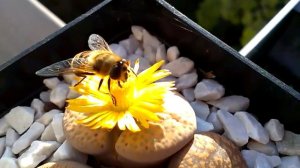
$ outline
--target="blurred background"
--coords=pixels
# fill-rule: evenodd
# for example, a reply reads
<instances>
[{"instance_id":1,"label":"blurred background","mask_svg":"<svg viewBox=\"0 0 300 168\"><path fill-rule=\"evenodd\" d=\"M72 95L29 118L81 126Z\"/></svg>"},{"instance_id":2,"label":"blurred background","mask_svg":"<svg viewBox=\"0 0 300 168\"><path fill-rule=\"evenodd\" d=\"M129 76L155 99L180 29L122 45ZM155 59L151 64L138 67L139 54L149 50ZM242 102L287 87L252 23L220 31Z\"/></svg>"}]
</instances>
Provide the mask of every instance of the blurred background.
<instances>
[{"instance_id":1,"label":"blurred background","mask_svg":"<svg viewBox=\"0 0 300 168\"><path fill-rule=\"evenodd\" d=\"M238 0L165 0L168 2L184 14L232 47L238 50L240 49L286 4L289 0L246 0L242 1ZM43 4L53 12L66 23L72 20L102 1L96 0L39 0Z\"/></svg>"}]
</instances>

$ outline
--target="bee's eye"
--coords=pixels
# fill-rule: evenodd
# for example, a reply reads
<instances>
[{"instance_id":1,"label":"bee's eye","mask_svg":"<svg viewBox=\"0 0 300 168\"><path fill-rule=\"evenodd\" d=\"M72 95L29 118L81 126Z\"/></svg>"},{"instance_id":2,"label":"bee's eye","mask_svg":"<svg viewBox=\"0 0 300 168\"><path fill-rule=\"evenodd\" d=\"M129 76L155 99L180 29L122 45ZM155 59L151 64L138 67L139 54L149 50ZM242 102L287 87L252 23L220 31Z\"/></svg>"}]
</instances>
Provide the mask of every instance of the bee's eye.
<instances>
[{"instance_id":1,"label":"bee's eye","mask_svg":"<svg viewBox=\"0 0 300 168\"><path fill-rule=\"evenodd\" d=\"M127 71L127 67L123 66L122 69L122 71Z\"/></svg>"}]
</instances>

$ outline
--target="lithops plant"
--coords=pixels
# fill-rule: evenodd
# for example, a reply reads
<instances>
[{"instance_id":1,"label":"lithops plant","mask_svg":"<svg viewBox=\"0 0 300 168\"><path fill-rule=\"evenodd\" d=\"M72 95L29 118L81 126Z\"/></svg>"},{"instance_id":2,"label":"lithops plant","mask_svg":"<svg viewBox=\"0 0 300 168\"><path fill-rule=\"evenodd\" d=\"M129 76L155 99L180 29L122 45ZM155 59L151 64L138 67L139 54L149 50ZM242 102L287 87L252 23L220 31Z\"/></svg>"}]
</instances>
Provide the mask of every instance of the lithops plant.
<instances>
[{"instance_id":1,"label":"lithops plant","mask_svg":"<svg viewBox=\"0 0 300 168\"><path fill-rule=\"evenodd\" d=\"M156 164L162 162L177 152L191 140L196 129L196 118L193 110L188 102L171 91L174 83L170 82L153 82L162 78L170 74L167 70L158 70L163 62L161 61L136 76L132 74L129 78L121 87L116 83L112 83L110 92L116 100L112 101L111 96L98 91L96 86L99 80L93 76L86 79L75 87L74 89L83 95L70 101L64 116L64 126L67 140L77 149L82 152L95 155L103 164L115 166L124 166L135 165L144 166ZM107 88L105 81L101 88ZM136 72L138 68L133 68Z\"/></svg>"},{"instance_id":2,"label":"lithops plant","mask_svg":"<svg viewBox=\"0 0 300 168\"><path fill-rule=\"evenodd\" d=\"M233 168L237 167L241 168L245 168L247 167L243 159L239 150L236 145L234 145L231 141L224 137L214 133L207 133L209 132L201 134L195 134L194 139L179 152L172 157L169 163L169 168L184 168L188 167L203 168Z\"/></svg>"}]
</instances>

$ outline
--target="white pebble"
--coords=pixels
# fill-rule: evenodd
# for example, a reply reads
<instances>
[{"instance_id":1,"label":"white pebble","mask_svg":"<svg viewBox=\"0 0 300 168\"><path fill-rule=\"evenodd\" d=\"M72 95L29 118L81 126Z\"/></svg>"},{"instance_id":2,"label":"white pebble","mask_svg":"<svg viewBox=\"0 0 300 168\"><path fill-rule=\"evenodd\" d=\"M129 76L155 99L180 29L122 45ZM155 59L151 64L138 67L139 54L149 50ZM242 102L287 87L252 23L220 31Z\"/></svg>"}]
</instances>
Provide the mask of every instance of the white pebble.
<instances>
[{"instance_id":1,"label":"white pebble","mask_svg":"<svg viewBox=\"0 0 300 168\"><path fill-rule=\"evenodd\" d=\"M0 118L0 136L5 135L7 130L9 129L7 128L10 128L9 124L7 122L4 117L2 118Z\"/></svg>"},{"instance_id":2,"label":"white pebble","mask_svg":"<svg viewBox=\"0 0 300 168\"><path fill-rule=\"evenodd\" d=\"M289 155L300 155L300 134L296 134L290 131L285 131L283 139L280 141L275 141L277 149L280 154Z\"/></svg>"},{"instance_id":3,"label":"white pebble","mask_svg":"<svg viewBox=\"0 0 300 168\"><path fill-rule=\"evenodd\" d=\"M44 131L45 127L43 124L36 122L34 122L26 132L13 144L12 149L13 153L16 154L20 153L23 150L29 146L32 142L38 138L39 138L43 131Z\"/></svg>"},{"instance_id":4,"label":"white pebble","mask_svg":"<svg viewBox=\"0 0 300 168\"><path fill-rule=\"evenodd\" d=\"M156 50L157 50L157 49L161 44L161 43L155 36L151 35L148 31L144 29L143 32L143 47L144 49L149 46Z\"/></svg>"},{"instance_id":5,"label":"white pebble","mask_svg":"<svg viewBox=\"0 0 300 168\"><path fill-rule=\"evenodd\" d=\"M219 120L217 116L217 112L215 111L211 112L210 112L209 116L207 118L207 122L209 122L213 124L214 128L215 129L211 131L219 132L223 131L223 127L221 122Z\"/></svg>"},{"instance_id":6,"label":"white pebble","mask_svg":"<svg viewBox=\"0 0 300 168\"><path fill-rule=\"evenodd\" d=\"M5 144L6 138L5 137L1 137L0 140L0 155L1 157L5 149Z\"/></svg>"},{"instance_id":7,"label":"white pebble","mask_svg":"<svg viewBox=\"0 0 300 168\"><path fill-rule=\"evenodd\" d=\"M150 64L154 64L156 61L156 50L153 48L149 46L147 46L144 50L144 58L146 58L149 62Z\"/></svg>"},{"instance_id":8,"label":"white pebble","mask_svg":"<svg viewBox=\"0 0 300 168\"><path fill-rule=\"evenodd\" d=\"M177 78L171 75L169 76L168 76L157 81L158 82L170 82L170 81L174 82L178 79Z\"/></svg>"},{"instance_id":9,"label":"white pebble","mask_svg":"<svg viewBox=\"0 0 300 168\"><path fill-rule=\"evenodd\" d=\"M134 36L137 40L142 41L143 37L143 32L144 28L143 27L134 25L135 26L131 26L131 30Z\"/></svg>"},{"instance_id":10,"label":"white pebble","mask_svg":"<svg viewBox=\"0 0 300 168\"><path fill-rule=\"evenodd\" d=\"M179 57L180 53L178 47L176 46L172 46L168 48L167 51L167 58L169 62L170 60L170 62L175 60Z\"/></svg>"},{"instance_id":11,"label":"white pebble","mask_svg":"<svg viewBox=\"0 0 300 168\"><path fill-rule=\"evenodd\" d=\"M198 80L198 76L196 72L192 72L192 73L185 74L179 77L176 82L176 86L177 90L181 90L192 87L196 85Z\"/></svg>"},{"instance_id":12,"label":"white pebble","mask_svg":"<svg viewBox=\"0 0 300 168\"><path fill-rule=\"evenodd\" d=\"M190 103L190 104L193 109L195 112L196 116L197 116L202 119L205 120L206 120L210 112L209 108L207 104L201 101L197 100Z\"/></svg>"},{"instance_id":13,"label":"white pebble","mask_svg":"<svg viewBox=\"0 0 300 168\"><path fill-rule=\"evenodd\" d=\"M54 89L60 82L60 81L57 77L53 77L51 78L47 78L43 80L43 82L47 88L52 89Z\"/></svg>"},{"instance_id":14,"label":"white pebble","mask_svg":"<svg viewBox=\"0 0 300 168\"><path fill-rule=\"evenodd\" d=\"M251 140L253 141L251 141L247 144L247 148L251 150L253 150L263 153L267 155L278 155L278 152L275 144L273 143L275 142L270 141L266 144L264 144Z\"/></svg>"},{"instance_id":15,"label":"white pebble","mask_svg":"<svg viewBox=\"0 0 300 168\"><path fill-rule=\"evenodd\" d=\"M50 92L51 92L49 89L48 91L44 91L40 93L40 96L39 96L42 101L45 102L50 102Z\"/></svg>"},{"instance_id":16,"label":"white pebble","mask_svg":"<svg viewBox=\"0 0 300 168\"><path fill-rule=\"evenodd\" d=\"M143 51L139 46L134 53L134 55L141 56L143 55Z\"/></svg>"},{"instance_id":17,"label":"white pebble","mask_svg":"<svg viewBox=\"0 0 300 168\"><path fill-rule=\"evenodd\" d=\"M67 99L74 99L79 97L81 95L79 93L72 89L69 89L68 96L67 94Z\"/></svg>"},{"instance_id":18,"label":"white pebble","mask_svg":"<svg viewBox=\"0 0 300 168\"><path fill-rule=\"evenodd\" d=\"M5 158L1 158L0 161L0 167L3 168L19 168L19 167L15 158L3 157Z\"/></svg>"},{"instance_id":19,"label":"white pebble","mask_svg":"<svg viewBox=\"0 0 300 168\"><path fill-rule=\"evenodd\" d=\"M11 147L14 143L20 136L19 135L14 129L10 128L9 128L6 133L6 146L10 146Z\"/></svg>"},{"instance_id":20,"label":"white pebble","mask_svg":"<svg viewBox=\"0 0 300 168\"><path fill-rule=\"evenodd\" d=\"M194 89L192 88L185 88L187 89L183 89L182 92L183 95L187 101L191 102L195 100Z\"/></svg>"},{"instance_id":21,"label":"white pebble","mask_svg":"<svg viewBox=\"0 0 300 168\"><path fill-rule=\"evenodd\" d=\"M195 97L196 99L205 101L216 100L220 98L225 94L225 90L223 86L216 81L211 79L203 79L203 80L199 82L196 86L194 91L195 93Z\"/></svg>"},{"instance_id":22,"label":"white pebble","mask_svg":"<svg viewBox=\"0 0 300 168\"><path fill-rule=\"evenodd\" d=\"M55 114L51 123L53 130L53 131L58 142L63 143L65 139L65 136L63 128L63 118L64 114L62 113L58 113L60 114Z\"/></svg>"},{"instance_id":23,"label":"white pebble","mask_svg":"<svg viewBox=\"0 0 300 168\"><path fill-rule=\"evenodd\" d=\"M53 155L52 159L51 159L52 161L67 160L71 160L76 161L82 163L86 163L87 159L87 155L80 152L71 146L68 141L64 141L64 142L56 151Z\"/></svg>"},{"instance_id":24,"label":"white pebble","mask_svg":"<svg viewBox=\"0 0 300 168\"><path fill-rule=\"evenodd\" d=\"M194 62L190 59L186 57L181 57L175 60L170 62L164 66L162 67L165 69L169 69L173 76L178 77L182 76L182 75L187 73L194 69Z\"/></svg>"},{"instance_id":25,"label":"white pebble","mask_svg":"<svg viewBox=\"0 0 300 168\"><path fill-rule=\"evenodd\" d=\"M127 52L125 48L121 45L113 43L114 44L110 44L109 46L112 51L116 54L125 59L127 59Z\"/></svg>"},{"instance_id":26,"label":"white pebble","mask_svg":"<svg viewBox=\"0 0 300 168\"><path fill-rule=\"evenodd\" d=\"M213 124L206 121L196 116L196 118L197 128L196 133L206 132L214 130L214 128Z\"/></svg>"},{"instance_id":27,"label":"white pebble","mask_svg":"<svg viewBox=\"0 0 300 168\"><path fill-rule=\"evenodd\" d=\"M31 101L31 106L35 111L35 117L33 118L39 118L44 112L45 103L43 102L39 99L33 99L32 103Z\"/></svg>"},{"instance_id":28,"label":"white pebble","mask_svg":"<svg viewBox=\"0 0 300 168\"><path fill-rule=\"evenodd\" d=\"M77 83L78 82L77 78L79 78L73 73L65 73L67 74L63 74L64 82L70 85L74 84L72 83Z\"/></svg>"},{"instance_id":29,"label":"white pebble","mask_svg":"<svg viewBox=\"0 0 300 168\"><path fill-rule=\"evenodd\" d=\"M48 125L52 120L54 116L55 115L59 113L62 113L62 111L57 109L54 109L50 110L51 111L45 113L38 119L35 121L42 123L44 125Z\"/></svg>"},{"instance_id":30,"label":"white pebble","mask_svg":"<svg viewBox=\"0 0 300 168\"><path fill-rule=\"evenodd\" d=\"M132 36L131 36L127 39L123 40L119 42L120 45L124 47L127 51L128 54L133 54L139 46L139 41L138 43L137 39Z\"/></svg>"},{"instance_id":31,"label":"white pebble","mask_svg":"<svg viewBox=\"0 0 300 168\"><path fill-rule=\"evenodd\" d=\"M21 134L28 129L33 122L34 118L34 109L33 109L29 107L22 106L18 106L10 110L10 112L4 117L11 127L15 129L19 134Z\"/></svg>"},{"instance_id":32,"label":"white pebble","mask_svg":"<svg viewBox=\"0 0 300 168\"><path fill-rule=\"evenodd\" d=\"M269 141L269 136L267 132L264 128L250 113L246 112L237 112L233 115L236 117L243 123L247 131L249 137L263 144L267 144Z\"/></svg>"},{"instance_id":33,"label":"white pebble","mask_svg":"<svg viewBox=\"0 0 300 168\"><path fill-rule=\"evenodd\" d=\"M138 73L139 73L148 68L151 66L149 62L146 58L135 55L131 55L128 60L130 60L130 61L132 64L133 66L137 58L138 60L139 58L139 68Z\"/></svg>"},{"instance_id":34,"label":"white pebble","mask_svg":"<svg viewBox=\"0 0 300 168\"><path fill-rule=\"evenodd\" d=\"M259 152L252 150L242 150L241 152L243 157L246 162L247 166L250 168L254 167L255 163L255 160L259 157L263 157L270 163L271 167L275 167L279 165L280 165L281 161L279 156L269 156Z\"/></svg>"},{"instance_id":35,"label":"white pebble","mask_svg":"<svg viewBox=\"0 0 300 168\"><path fill-rule=\"evenodd\" d=\"M270 164L266 158L264 157L256 157L254 168L273 168L272 164L271 166Z\"/></svg>"},{"instance_id":36,"label":"white pebble","mask_svg":"<svg viewBox=\"0 0 300 168\"><path fill-rule=\"evenodd\" d=\"M281 158L281 164L276 168L299 168L300 166L300 161L299 156L286 156Z\"/></svg>"},{"instance_id":37,"label":"white pebble","mask_svg":"<svg viewBox=\"0 0 300 168\"><path fill-rule=\"evenodd\" d=\"M48 141L44 142L40 141L33 141L31 145L28 150L27 150L18 158L18 162L21 168L33 168L35 167L41 162L50 156L60 145L60 144L54 141Z\"/></svg>"},{"instance_id":38,"label":"white pebble","mask_svg":"<svg viewBox=\"0 0 300 168\"><path fill-rule=\"evenodd\" d=\"M56 105L60 108L64 107L65 103L65 101L67 97L69 90L69 86L67 84L61 83L59 84L51 91L50 96L50 101Z\"/></svg>"},{"instance_id":39,"label":"white pebble","mask_svg":"<svg viewBox=\"0 0 300 168\"><path fill-rule=\"evenodd\" d=\"M226 134L228 137L230 139L236 144L239 146L243 146L243 145L247 144L248 140L248 135L246 129L243 124L238 118L234 117L231 113L221 110L220 109L217 113L217 116L220 121L221 122Z\"/></svg>"},{"instance_id":40,"label":"white pebble","mask_svg":"<svg viewBox=\"0 0 300 168\"><path fill-rule=\"evenodd\" d=\"M272 119L270 120L266 123L264 127L265 127L265 128L268 132L271 140L276 141L281 141L283 139L284 133L284 125L279 122L280 121L276 119Z\"/></svg>"},{"instance_id":41,"label":"white pebble","mask_svg":"<svg viewBox=\"0 0 300 168\"><path fill-rule=\"evenodd\" d=\"M219 109L216 107L212 106L211 108L210 106L210 112L217 112Z\"/></svg>"},{"instance_id":42,"label":"white pebble","mask_svg":"<svg viewBox=\"0 0 300 168\"><path fill-rule=\"evenodd\" d=\"M241 96L235 95L231 95L233 96L228 96L220 98L220 99L207 102L209 104L229 112L244 111L249 107L249 102L250 104L249 98Z\"/></svg>"},{"instance_id":43,"label":"white pebble","mask_svg":"<svg viewBox=\"0 0 300 168\"><path fill-rule=\"evenodd\" d=\"M2 156L2 158L5 157L16 158L16 157L13 153L11 147L7 146L6 146L5 150Z\"/></svg>"},{"instance_id":44,"label":"white pebble","mask_svg":"<svg viewBox=\"0 0 300 168\"><path fill-rule=\"evenodd\" d=\"M166 45L162 44L157 48L156 55L156 62L161 61L162 60L167 61L166 50L165 46Z\"/></svg>"},{"instance_id":45,"label":"white pebble","mask_svg":"<svg viewBox=\"0 0 300 168\"><path fill-rule=\"evenodd\" d=\"M51 124L49 124L45 129L43 133L42 134L40 139L43 141L56 141L56 139L53 128Z\"/></svg>"}]
</instances>

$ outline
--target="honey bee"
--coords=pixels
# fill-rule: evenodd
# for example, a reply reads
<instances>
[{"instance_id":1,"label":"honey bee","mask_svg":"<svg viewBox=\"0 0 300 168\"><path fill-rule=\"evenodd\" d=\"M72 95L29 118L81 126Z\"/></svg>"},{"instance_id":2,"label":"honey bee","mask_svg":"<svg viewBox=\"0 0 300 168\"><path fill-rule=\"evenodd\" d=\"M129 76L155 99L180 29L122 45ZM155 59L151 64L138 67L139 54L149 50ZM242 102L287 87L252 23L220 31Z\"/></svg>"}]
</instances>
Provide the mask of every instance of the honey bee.
<instances>
[{"instance_id":1,"label":"honey bee","mask_svg":"<svg viewBox=\"0 0 300 168\"><path fill-rule=\"evenodd\" d=\"M117 80L119 87L122 87L121 82L126 82L131 71L134 75L135 74L130 66L130 62L128 60L124 59L112 52L107 43L102 37L96 34L92 34L89 38L88 43L90 50L81 52L77 54L72 58L58 62L43 68L36 72L37 75L47 77L54 76L58 76L67 73L73 73L82 78L75 86L82 82L87 76L92 75L98 75L101 79L98 86L98 90L100 90L104 77L109 76L108 81L108 90L113 102L116 106L116 101L114 96L110 92L111 84L111 80Z\"/></svg>"}]
</instances>

